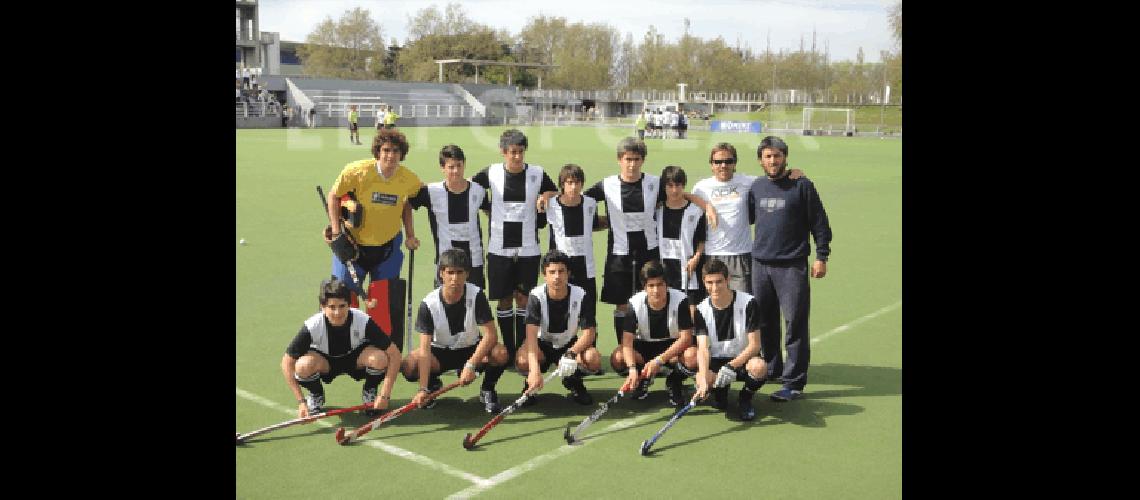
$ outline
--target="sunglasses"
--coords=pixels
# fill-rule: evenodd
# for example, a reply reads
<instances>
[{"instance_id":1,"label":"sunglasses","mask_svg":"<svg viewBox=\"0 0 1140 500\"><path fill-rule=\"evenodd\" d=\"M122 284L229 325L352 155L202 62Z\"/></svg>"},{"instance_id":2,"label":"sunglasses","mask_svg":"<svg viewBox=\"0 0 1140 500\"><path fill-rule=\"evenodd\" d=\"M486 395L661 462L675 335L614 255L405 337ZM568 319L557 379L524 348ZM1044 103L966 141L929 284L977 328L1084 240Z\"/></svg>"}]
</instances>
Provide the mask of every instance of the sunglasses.
<instances>
[{"instance_id":1,"label":"sunglasses","mask_svg":"<svg viewBox=\"0 0 1140 500\"><path fill-rule=\"evenodd\" d=\"M715 159L710 162L717 165L722 165L726 164L731 165L736 163L736 159L725 159L717 160Z\"/></svg>"}]
</instances>

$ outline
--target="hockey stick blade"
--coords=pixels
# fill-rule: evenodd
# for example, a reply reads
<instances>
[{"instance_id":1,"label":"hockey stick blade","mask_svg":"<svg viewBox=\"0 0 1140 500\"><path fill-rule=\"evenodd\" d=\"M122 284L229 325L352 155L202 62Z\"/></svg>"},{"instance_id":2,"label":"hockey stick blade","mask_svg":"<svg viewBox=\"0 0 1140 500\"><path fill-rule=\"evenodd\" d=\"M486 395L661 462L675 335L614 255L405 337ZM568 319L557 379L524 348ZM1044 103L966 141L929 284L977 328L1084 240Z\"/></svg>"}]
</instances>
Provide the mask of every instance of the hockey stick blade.
<instances>
[{"instance_id":1,"label":"hockey stick blade","mask_svg":"<svg viewBox=\"0 0 1140 500\"><path fill-rule=\"evenodd\" d=\"M651 444L648 440L646 440L641 443L640 452L641 456L646 456L648 455Z\"/></svg>"}]
</instances>

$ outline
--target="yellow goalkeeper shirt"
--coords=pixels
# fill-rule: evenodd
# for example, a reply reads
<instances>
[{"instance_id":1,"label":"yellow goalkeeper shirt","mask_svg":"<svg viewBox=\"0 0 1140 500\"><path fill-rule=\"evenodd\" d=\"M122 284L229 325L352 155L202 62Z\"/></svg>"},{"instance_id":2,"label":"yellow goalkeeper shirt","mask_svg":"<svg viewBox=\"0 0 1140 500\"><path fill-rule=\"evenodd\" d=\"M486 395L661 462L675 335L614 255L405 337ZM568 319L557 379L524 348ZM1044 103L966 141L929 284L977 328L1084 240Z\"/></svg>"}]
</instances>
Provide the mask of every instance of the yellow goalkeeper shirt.
<instances>
[{"instance_id":1,"label":"yellow goalkeeper shirt","mask_svg":"<svg viewBox=\"0 0 1140 500\"><path fill-rule=\"evenodd\" d=\"M362 227L349 230L361 245L378 246L391 241L401 229L403 208L409 198L415 196L423 184L416 174L412 172L403 165L398 166L393 176L385 180L379 173L376 159L366 159L350 163L342 171L332 186L331 191L335 196L342 196L352 191L364 208Z\"/></svg>"}]
</instances>

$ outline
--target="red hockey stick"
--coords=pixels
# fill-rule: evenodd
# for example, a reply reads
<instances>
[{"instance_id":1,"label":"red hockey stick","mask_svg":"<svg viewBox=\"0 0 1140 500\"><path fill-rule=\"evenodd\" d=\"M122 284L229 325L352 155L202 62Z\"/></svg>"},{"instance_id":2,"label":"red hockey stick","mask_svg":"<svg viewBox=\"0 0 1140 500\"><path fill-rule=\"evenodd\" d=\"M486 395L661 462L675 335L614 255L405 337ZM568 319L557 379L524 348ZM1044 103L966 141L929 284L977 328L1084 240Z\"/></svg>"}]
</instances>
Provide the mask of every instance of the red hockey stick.
<instances>
[{"instance_id":1,"label":"red hockey stick","mask_svg":"<svg viewBox=\"0 0 1140 500\"><path fill-rule=\"evenodd\" d=\"M345 429L341 427L336 430L335 438L338 444L345 445L355 439L357 439L387 422L392 420L416 408L416 403L409 403L401 407L390 411L354 430L350 433L346 435ZM431 400L452 389L462 384L457 380L428 395L425 402Z\"/></svg>"},{"instance_id":2,"label":"red hockey stick","mask_svg":"<svg viewBox=\"0 0 1140 500\"><path fill-rule=\"evenodd\" d=\"M305 417L298 418L273 425L244 434L237 434L236 439L236 444L240 445L250 438L279 429L289 427L294 425L308 423L326 417L348 412L368 409L373 405L370 403L364 403L359 405L351 407L333 410Z\"/></svg>"},{"instance_id":3,"label":"red hockey stick","mask_svg":"<svg viewBox=\"0 0 1140 500\"><path fill-rule=\"evenodd\" d=\"M463 447L470 451L480 439L488 432L502 421L504 417L514 412L534 394L528 390L517 400L494 417L486 424L473 436L469 433L466 434L463 441ZM544 379L544 387L552 378L558 374L558 370L556 369Z\"/></svg>"}]
</instances>

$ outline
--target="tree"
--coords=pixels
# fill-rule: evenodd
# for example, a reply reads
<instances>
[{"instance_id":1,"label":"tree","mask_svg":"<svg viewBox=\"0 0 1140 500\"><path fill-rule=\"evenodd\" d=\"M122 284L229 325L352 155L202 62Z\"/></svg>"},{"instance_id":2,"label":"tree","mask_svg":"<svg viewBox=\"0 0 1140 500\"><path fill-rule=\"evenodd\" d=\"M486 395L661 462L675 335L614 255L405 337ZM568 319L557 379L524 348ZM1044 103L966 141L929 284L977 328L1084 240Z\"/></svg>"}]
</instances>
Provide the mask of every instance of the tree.
<instances>
[{"instance_id":1,"label":"tree","mask_svg":"<svg viewBox=\"0 0 1140 500\"><path fill-rule=\"evenodd\" d=\"M895 40L897 48L901 51L902 39L902 2L901 0L891 8L889 12L889 23L892 29L892 35Z\"/></svg>"},{"instance_id":2,"label":"tree","mask_svg":"<svg viewBox=\"0 0 1140 500\"><path fill-rule=\"evenodd\" d=\"M382 33L382 27L372 19L368 10L357 7L344 13L336 23L329 17L319 23L306 38L306 43L298 48L298 56L301 60L305 73L314 76L355 79L378 78L384 71L383 61L386 54Z\"/></svg>"},{"instance_id":3,"label":"tree","mask_svg":"<svg viewBox=\"0 0 1140 500\"><path fill-rule=\"evenodd\" d=\"M502 32L497 32L489 27L470 20L460 4L450 3L442 13L434 5L418 11L415 17L409 18L409 41L399 54L398 65L403 76L406 80L429 81L438 80L439 70L436 59L466 59L499 60L504 56L511 40L503 38ZM465 81L475 75L476 67L470 64L450 64L444 67L444 80L454 82ZM481 81L485 74L489 83L506 83L506 72L490 69L485 73L483 67L479 69Z\"/></svg>"}]
</instances>

